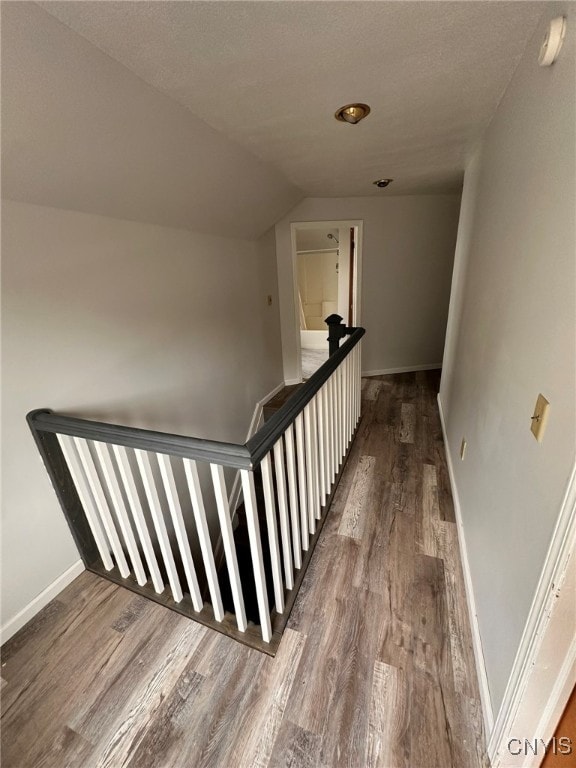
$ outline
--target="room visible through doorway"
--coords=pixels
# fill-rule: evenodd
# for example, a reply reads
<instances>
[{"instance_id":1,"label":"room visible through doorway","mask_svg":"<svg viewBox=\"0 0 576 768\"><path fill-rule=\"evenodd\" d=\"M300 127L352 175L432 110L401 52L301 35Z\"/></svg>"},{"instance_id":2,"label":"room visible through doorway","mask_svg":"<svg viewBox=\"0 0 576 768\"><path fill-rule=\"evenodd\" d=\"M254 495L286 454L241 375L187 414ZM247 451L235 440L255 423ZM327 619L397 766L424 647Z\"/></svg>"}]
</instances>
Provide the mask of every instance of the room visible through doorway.
<instances>
[{"instance_id":1,"label":"room visible through doorway","mask_svg":"<svg viewBox=\"0 0 576 768\"><path fill-rule=\"evenodd\" d=\"M297 322L302 377L305 381L317 370L328 357L327 327L325 320L329 315L338 314L348 326L357 325L357 289L359 222L307 222L293 225L294 263Z\"/></svg>"}]
</instances>

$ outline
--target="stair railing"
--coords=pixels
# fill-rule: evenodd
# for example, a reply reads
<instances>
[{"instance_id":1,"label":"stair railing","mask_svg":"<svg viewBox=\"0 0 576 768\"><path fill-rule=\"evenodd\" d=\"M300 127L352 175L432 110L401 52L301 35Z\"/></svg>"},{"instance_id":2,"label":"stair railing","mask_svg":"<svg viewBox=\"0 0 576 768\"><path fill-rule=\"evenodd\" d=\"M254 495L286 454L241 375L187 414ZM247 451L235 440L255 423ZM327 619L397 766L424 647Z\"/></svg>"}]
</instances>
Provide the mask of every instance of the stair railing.
<instances>
[{"instance_id":1,"label":"stair railing","mask_svg":"<svg viewBox=\"0 0 576 768\"><path fill-rule=\"evenodd\" d=\"M220 442L92 421L58 414L47 409L33 410L27 419L80 554L87 569L273 655L316 540L360 416L361 372L360 343L364 328L346 328L349 337L245 445ZM259 623L248 621L244 598L246 587L240 576L225 474L228 467L240 473ZM221 537L226 569L218 573L212 541ZM225 611L222 596L223 579L227 579L233 602L234 613ZM258 504L253 475L260 469L264 504Z\"/></svg>"}]
</instances>

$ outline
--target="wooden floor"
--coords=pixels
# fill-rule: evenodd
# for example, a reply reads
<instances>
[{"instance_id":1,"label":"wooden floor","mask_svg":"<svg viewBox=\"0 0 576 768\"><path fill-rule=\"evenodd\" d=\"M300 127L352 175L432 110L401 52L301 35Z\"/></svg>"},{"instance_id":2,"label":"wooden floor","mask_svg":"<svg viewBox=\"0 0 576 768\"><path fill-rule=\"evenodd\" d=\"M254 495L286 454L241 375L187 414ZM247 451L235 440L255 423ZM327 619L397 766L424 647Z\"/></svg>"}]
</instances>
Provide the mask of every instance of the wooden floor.
<instances>
[{"instance_id":1,"label":"wooden floor","mask_svg":"<svg viewBox=\"0 0 576 768\"><path fill-rule=\"evenodd\" d=\"M364 382L364 416L331 510L276 657L272 658L86 572L5 645L2 667L2 765L6 768L226 768L287 767L477 768L485 765L481 714L454 519L436 403L438 372L372 378Z\"/></svg>"}]
</instances>

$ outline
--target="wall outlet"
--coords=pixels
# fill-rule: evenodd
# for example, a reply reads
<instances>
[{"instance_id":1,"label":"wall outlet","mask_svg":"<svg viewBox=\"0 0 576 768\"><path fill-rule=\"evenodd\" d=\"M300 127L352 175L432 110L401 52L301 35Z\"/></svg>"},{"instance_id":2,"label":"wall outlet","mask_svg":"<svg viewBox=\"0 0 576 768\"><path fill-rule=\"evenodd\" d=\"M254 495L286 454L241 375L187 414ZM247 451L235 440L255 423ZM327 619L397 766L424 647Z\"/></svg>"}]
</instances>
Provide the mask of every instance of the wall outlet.
<instances>
[{"instance_id":1,"label":"wall outlet","mask_svg":"<svg viewBox=\"0 0 576 768\"><path fill-rule=\"evenodd\" d=\"M460 453L461 460L463 461L465 457L467 445L467 442L464 437L461 442Z\"/></svg>"}]
</instances>

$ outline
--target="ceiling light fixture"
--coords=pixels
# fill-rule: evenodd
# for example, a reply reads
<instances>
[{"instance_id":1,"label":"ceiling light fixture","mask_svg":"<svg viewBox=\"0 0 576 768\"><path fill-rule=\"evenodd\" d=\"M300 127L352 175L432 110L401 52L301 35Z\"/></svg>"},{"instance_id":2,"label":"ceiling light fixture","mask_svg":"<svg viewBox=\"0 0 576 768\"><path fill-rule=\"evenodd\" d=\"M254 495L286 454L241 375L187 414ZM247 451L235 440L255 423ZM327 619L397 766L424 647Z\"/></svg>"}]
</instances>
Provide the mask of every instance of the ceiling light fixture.
<instances>
[{"instance_id":1,"label":"ceiling light fixture","mask_svg":"<svg viewBox=\"0 0 576 768\"><path fill-rule=\"evenodd\" d=\"M371 112L369 105L361 103L347 104L336 111L335 118L340 121L346 122L352 124L356 124L366 117Z\"/></svg>"},{"instance_id":2,"label":"ceiling light fixture","mask_svg":"<svg viewBox=\"0 0 576 768\"><path fill-rule=\"evenodd\" d=\"M377 186L379 188L384 188L388 186L393 180L394 179L379 179L374 181L373 180L373 184Z\"/></svg>"}]
</instances>

